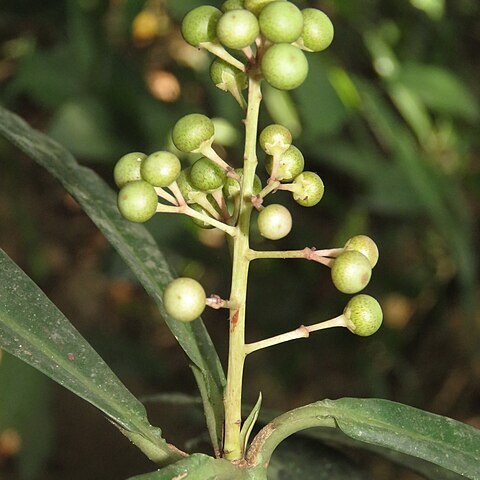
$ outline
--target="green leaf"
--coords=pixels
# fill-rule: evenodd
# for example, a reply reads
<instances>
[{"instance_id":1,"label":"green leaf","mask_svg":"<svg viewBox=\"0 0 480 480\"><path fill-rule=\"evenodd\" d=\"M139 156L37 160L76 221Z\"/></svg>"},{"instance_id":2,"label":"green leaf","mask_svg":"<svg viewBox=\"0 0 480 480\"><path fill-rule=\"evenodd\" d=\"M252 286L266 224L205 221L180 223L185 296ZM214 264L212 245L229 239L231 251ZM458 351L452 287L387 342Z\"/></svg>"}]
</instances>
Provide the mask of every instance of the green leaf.
<instances>
[{"instance_id":1,"label":"green leaf","mask_svg":"<svg viewBox=\"0 0 480 480\"><path fill-rule=\"evenodd\" d=\"M249 462L256 465L262 465L267 462L278 444L286 437L301 430L314 427L335 427L340 429L343 433L356 441L384 448L408 456L415 457L472 480L480 480L480 430L457 421L387 400L346 398L334 401L326 400L293 410L273 420L257 435L247 456Z\"/></svg>"},{"instance_id":2,"label":"green leaf","mask_svg":"<svg viewBox=\"0 0 480 480\"><path fill-rule=\"evenodd\" d=\"M260 391L258 399L244 423L241 429L241 434L240 432L241 439L242 451L244 452L246 451L249 439L258 417L262 402L262 394Z\"/></svg>"},{"instance_id":3,"label":"green leaf","mask_svg":"<svg viewBox=\"0 0 480 480\"><path fill-rule=\"evenodd\" d=\"M0 133L54 175L75 198L133 271L146 290L154 299L168 326L190 360L195 377L200 389L207 417L207 422L214 447L218 452L222 434L223 416L223 389L225 382L224 373L215 349L203 323L199 320L188 323L176 321L167 315L163 307L162 295L165 286L171 281L172 277L165 259L151 235L144 226L126 221L120 216L116 204L116 194L91 170L79 165L71 154L60 145L41 133L31 128L20 118L0 107Z\"/></svg>"},{"instance_id":4,"label":"green leaf","mask_svg":"<svg viewBox=\"0 0 480 480\"><path fill-rule=\"evenodd\" d=\"M151 459L163 463L179 457L173 452L162 437L160 429L152 427L147 420L145 408L124 386L95 351L48 298L43 293L37 286L8 256L4 251L0 249L0 347L20 359L36 368L63 386L100 409L134 441Z\"/></svg>"}]
</instances>

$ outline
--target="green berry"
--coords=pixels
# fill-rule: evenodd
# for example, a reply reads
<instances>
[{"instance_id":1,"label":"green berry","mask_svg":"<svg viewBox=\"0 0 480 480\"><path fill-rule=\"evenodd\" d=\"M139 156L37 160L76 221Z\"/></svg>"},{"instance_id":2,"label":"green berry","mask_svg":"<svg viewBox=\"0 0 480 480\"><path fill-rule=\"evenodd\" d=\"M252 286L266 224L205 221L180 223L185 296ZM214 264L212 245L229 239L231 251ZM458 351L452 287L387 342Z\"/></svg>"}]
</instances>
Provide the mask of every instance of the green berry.
<instances>
[{"instance_id":1,"label":"green berry","mask_svg":"<svg viewBox=\"0 0 480 480\"><path fill-rule=\"evenodd\" d=\"M275 1L276 0L244 0L244 7L248 10L255 14L257 16L259 16L263 8L267 6L269 4Z\"/></svg>"},{"instance_id":2,"label":"green berry","mask_svg":"<svg viewBox=\"0 0 480 480\"><path fill-rule=\"evenodd\" d=\"M289 130L284 126L277 124L271 124L263 129L259 137L259 143L261 147L267 154L271 155L280 154L286 151L290 146L292 142L292 136Z\"/></svg>"},{"instance_id":3,"label":"green berry","mask_svg":"<svg viewBox=\"0 0 480 480\"><path fill-rule=\"evenodd\" d=\"M181 31L186 42L193 46L198 47L200 43L209 42L215 42L217 38L216 33L217 24L223 13L216 7L206 5L195 8L187 13L182 22Z\"/></svg>"},{"instance_id":4,"label":"green berry","mask_svg":"<svg viewBox=\"0 0 480 480\"><path fill-rule=\"evenodd\" d=\"M359 252L355 251L345 251L334 260L331 270L332 281L337 289L343 293L352 294L359 292L367 286L370 280L372 272L372 268L369 259Z\"/></svg>"},{"instance_id":5,"label":"green berry","mask_svg":"<svg viewBox=\"0 0 480 480\"><path fill-rule=\"evenodd\" d=\"M154 186L161 187L167 187L175 181L181 170L181 163L177 156L167 151L158 151L150 155L142 162L141 171L141 178Z\"/></svg>"},{"instance_id":6,"label":"green berry","mask_svg":"<svg viewBox=\"0 0 480 480\"><path fill-rule=\"evenodd\" d=\"M240 90L246 89L248 83L248 79L246 74L222 59L216 58L212 63L210 67L210 78L216 87L224 91L229 91L230 85L237 84Z\"/></svg>"},{"instance_id":7,"label":"green berry","mask_svg":"<svg viewBox=\"0 0 480 480\"><path fill-rule=\"evenodd\" d=\"M277 240L285 237L291 231L292 225L292 217L288 209L282 205L278 204L272 204L267 206L262 210L260 212L258 216L257 223L260 234L264 237L271 240Z\"/></svg>"},{"instance_id":8,"label":"green berry","mask_svg":"<svg viewBox=\"0 0 480 480\"><path fill-rule=\"evenodd\" d=\"M263 8L259 16L260 31L267 39L275 43L291 43L297 40L302 33L304 20L302 13L299 8L292 3L283 1L276 1L269 4Z\"/></svg>"},{"instance_id":9,"label":"green berry","mask_svg":"<svg viewBox=\"0 0 480 480\"><path fill-rule=\"evenodd\" d=\"M152 185L143 180L137 180L139 181L130 182L122 187L118 195L118 208L123 217L130 221L140 223L146 222L148 220L156 213L158 202L158 198L154 188Z\"/></svg>"},{"instance_id":10,"label":"green berry","mask_svg":"<svg viewBox=\"0 0 480 480\"><path fill-rule=\"evenodd\" d=\"M222 5L221 9L224 13L225 12L233 10L242 9L244 8L244 0L226 0Z\"/></svg>"},{"instance_id":11,"label":"green berry","mask_svg":"<svg viewBox=\"0 0 480 480\"><path fill-rule=\"evenodd\" d=\"M368 295L361 294L354 297L350 300L344 310L343 314L347 324L347 328L353 333L360 336L369 336L375 333L381 326L383 318L383 313L380 305L376 299Z\"/></svg>"},{"instance_id":12,"label":"green berry","mask_svg":"<svg viewBox=\"0 0 480 480\"><path fill-rule=\"evenodd\" d=\"M141 175L140 171L142 163L146 156L144 153L138 152L132 152L121 157L116 164L114 168L114 180L118 188L122 188L126 184L133 181L141 180Z\"/></svg>"},{"instance_id":13,"label":"green berry","mask_svg":"<svg viewBox=\"0 0 480 480\"><path fill-rule=\"evenodd\" d=\"M165 309L170 316L176 320L186 322L192 321L199 317L205 309L206 295L204 290L200 283L193 279L185 277L181 277L174 280L168 284L164 292L163 297L164 305Z\"/></svg>"},{"instance_id":14,"label":"green berry","mask_svg":"<svg viewBox=\"0 0 480 480\"><path fill-rule=\"evenodd\" d=\"M240 184L237 180L227 176L223 189L223 193L226 199L232 199L236 197L240 194ZM254 178L253 189L253 195L257 195L262 189L262 183L260 178L256 174ZM243 177L243 168L238 168L234 171L241 177Z\"/></svg>"},{"instance_id":15,"label":"green berry","mask_svg":"<svg viewBox=\"0 0 480 480\"><path fill-rule=\"evenodd\" d=\"M261 67L264 78L271 86L281 90L289 90L294 89L301 85L305 80L308 74L308 62L303 52L295 46L284 43L275 44L268 48L263 57L261 63Z\"/></svg>"},{"instance_id":16,"label":"green berry","mask_svg":"<svg viewBox=\"0 0 480 480\"><path fill-rule=\"evenodd\" d=\"M320 10L313 8L307 8L302 10L303 18L303 29L299 43L303 45L308 50L314 52L319 52L324 50L332 43L334 35L334 27L328 16Z\"/></svg>"},{"instance_id":17,"label":"green berry","mask_svg":"<svg viewBox=\"0 0 480 480\"><path fill-rule=\"evenodd\" d=\"M217 29L217 35L220 42L226 47L234 49L242 49L252 44L260 33L258 21L255 15L251 12L245 9L239 10L238 9L225 12L218 22Z\"/></svg>"},{"instance_id":18,"label":"green berry","mask_svg":"<svg viewBox=\"0 0 480 480\"><path fill-rule=\"evenodd\" d=\"M192 220L194 224L203 229L210 229L214 228L211 224L203 221L199 219L191 217L191 221ZM201 214L208 217L211 217L210 213L206 210L200 205L195 203L190 205L191 208ZM215 202L210 202L215 208ZM216 208L218 208L218 205L216 205Z\"/></svg>"},{"instance_id":19,"label":"green berry","mask_svg":"<svg viewBox=\"0 0 480 480\"><path fill-rule=\"evenodd\" d=\"M278 160L278 166L276 174L276 179L285 182L291 181L303 171L304 167L304 157L300 150L292 144L285 152L279 155ZM265 165L268 173L271 174L273 165L273 156L268 156Z\"/></svg>"},{"instance_id":20,"label":"green berry","mask_svg":"<svg viewBox=\"0 0 480 480\"><path fill-rule=\"evenodd\" d=\"M195 196L200 193L193 185L190 178L191 166L189 168L182 170L177 178L176 182L179 189L186 202L189 204L195 203Z\"/></svg>"},{"instance_id":21,"label":"green berry","mask_svg":"<svg viewBox=\"0 0 480 480\"><path fill-rule=\"evenodd\" d=\"M312 207L319 203L324 194L324 184L321 178L316 173L307 171L297 176L293 181L294 189L292 193L295 201L299 204L305 207Z\"/></svg>"},{"instance_id":22,"label":"green berry","mask_svg":"<svg viewBox=\"0 0 480 480\"><path fill-rule=\"evenodd\" d=\"M343 249L350 251L350 250L357 251L363 254L370 262L372 268L374 268L378 261L379 254L378 248L375 242L369 237L365 235L356 235L348 240L345 245Z\"/></svg>"},{"instance_id":23,"label":"green berry","mask_svg":"<svg viewBox=\"0 0 480 480\"><path fill-rule=\"evenodd\" d=\"M213 141L215 133L214 125L211 119L204 115L200 114L189 114L178 120L174 127L172 134L172 140L176 147L182 152L189 153L197 151L204 143Z\"/></svg>"},{"instance_id":24,"label":"green berry","mask_svg":"<svg viewBox=\"0 0 480 480\"><path fill-rule=\"evenodd\" d=\"M200 157L193 165L190 170L190 181L193 187L204 192L212 192L222 187L226 178L226 173L220 166L211 160L205 157Z\"/></svg>"}]
</instances>

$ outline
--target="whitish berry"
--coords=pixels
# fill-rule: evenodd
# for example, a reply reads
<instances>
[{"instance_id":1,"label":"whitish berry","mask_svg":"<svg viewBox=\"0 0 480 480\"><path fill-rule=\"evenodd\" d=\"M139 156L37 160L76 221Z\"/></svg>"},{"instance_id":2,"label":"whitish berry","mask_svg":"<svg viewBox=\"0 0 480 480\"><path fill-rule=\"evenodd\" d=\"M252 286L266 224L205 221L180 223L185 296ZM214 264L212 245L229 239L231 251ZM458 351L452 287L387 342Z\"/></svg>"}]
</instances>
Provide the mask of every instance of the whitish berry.
<instances>
[{"instance_id":1,"label":"whitish berry","mask_svg":"<svg viewBox=\"0 0 480 480\"><path fill-rule=\"evenodd\" d=\"M226 173L220 166L211 160L205 157L200 157L193 165L190 170L190 181L194 188L204 192L212 192L222 187L226 178Z\"/></svg>"},{"instance_id":2,"label":"whitish berry","mask_svg":"<svg viewBox=\"0 0 480 480\"><path fill-rule=\"evenodd\" d=\"M259 26L258 21L255 15L249 11L244 9L238 9L225 12L218 22L217 29L217 35L220 42L226 47L234 49L241 49L246 47L253 43L259 34Z\"/></svg>"},{"instance_id":3,"label":"whitish berry","mask_svg":"<svg viewBox=\"0 0 480 480\"><path fill-rule=\"evenodd\" d=\"M130 221L141 223L145 222L151 218L156 212L158 202L158 198L154 188L152 185L142 180L137 180L139 181L130 182L123 186L119 192L118 197L118 208L123 217Z\"/></svg>"},{"instance_id":4,"label":"whitish berry","mask_svg":"<svg viewBox=\"0 0 480 480\"><path fill-rule=\"evenodd\" d=\"M169 283L164 292L163 296L164 306L168 314L176 320L186 322L192 321L199 317L205 308L206 296L205 292L200 283L193 279L185 277L180 277Z\"/></svg>"},{"instance_id":5,"label":"whitish berry","mask_svg":"<svg viewBox=\"0 0 480 480\"><path fill-rule=\"evenodd\" d=\"M244 0L244 7L252 12L256 15L259 16L263 8L265 7L276 0ZM280 0L283 1L285 0Z\"/></svg>"},{"instance_id":6,"label":"whitish berry","mask_svg":"<svg viewBox=\"0 0 480 480\"><path fill-rule=\"evenodd\" d=\"M355 251L345 251L334 260L331 270L332 281L337 289L343 293L352 294L359 292L367 286L371 278L372 268L369 259L359 252Z\"/></svg>"},{"instance_id":7,"label":"whitish berry","mask_svg":"<svg viewBox=\"0 0 480 480\"><path fill-rule=\"evenodd\" d=\"M177 156L167 151L158 151L150 155L142 162L141 171L141 178L154 186L161 187L167 187L175 181L181 170L181 163Z\"/></svg>"},{"instance_id":8,"label":"whitish berry","mask_svg":"<svg viewBox=\"0 0 480 480\"><path fill-rule=\"evenodd\" d=\"M240 183L235 179L227 176L223 189L223 193L226 199L232 199L236 197L240 194ZM252 194L257 195L262 189L262 183L260 178L255 174L253 185L253 190ZM243 177L243 168L238 168L234 171L241 177Z\"/></svg>"},{"instance_id":9,"label":"whitish berry","mask_svg":"<svg viewBox=\"0 0 480 480\"><path fill-rule=\"evenodd\" d=\"M248 83L248 79L246 74L222 59L216 58L212 63L210 67L210 77L214 85L218 88L224 91L229 91L234 81L237 84L239 89L242 90L246 88Z\"/></svg>"},{"instance_id":10,"label":"whitish berry","mask_svg":"<svg viewBox=\"0 0 480 480\"><path fill-rule=\"evenodd\" d=\"M295 201L299 204L305 207L312 207L319 203L324 194L324 184L321 178L316 173L312 172L306 171L296 177L293 182L294 189L292 193Z\"/></svg>"},{"instance_id":11,"label":"whitish berry","mask_svg":"<svg viewBox=\"0 0 480 480\"><path fill-rule=\"evenodd\" d=\"M300 150L292 144L285 152L279 155L276 175L276 179L285 182L291 181L303 171L304 167L304 157ZM271 174L273 165L273 156L268 156L265 165L268 173Z\"/></svg>"},{"instance_id":12,"label":"whitish berry","mask_svg":"<svg viewBox=\"0 0 480 480\"><path fill-rule=\"evenodd\" d=\"M145 153L137 152L132 152L121 157L116 164L114 168L114 180L118 188L122 188L126 184L130 182L139 180L141 179L141 175L140 171L142 162L146 157Z\"/></svg>"},{"instance_id":13,"label":"whitish berry","mask_svg":"<svg viewBox=\"0 0 480 480\"><path fill-rule=\"evenodd\" d=\"M217 24L223 13L216 7L206 5L195 8L187 13L182 22L181 31L186 42L193 46L197 47L200 43L216 41L216 32Z\"/></svg>"},{"instance_id":14,"label":"whitish berry","mask_svg":"<svg viewBox=\"0 0 480 480\"><path fill-rule=\"evenodd\" d=\"M365 235L356 235L347 241L344 247L345 250L352 250L357 251L363 254L370 262L372 268L374 268L378 261L379 255L378 248L375 242L369 237Z\"/></svg>"},{"instance_id":15,"label":"whitish berry","mask_svg":"<svg viewBox=\"0 0 480 480\"><path fill-rule=\"evenodd\" d=\"M279 204L272 204L265 207L258 215L257 224L261 235L266 238L272 240L277 240L285 237L291 231L292 225L292 216L287 208Z\"/></svg>"},{"instance_id":16,"label":"whitish berry","mask_svg":"<svg viewBox=\"0 0 480 480\"><path fill-rule=\"evenodd\" d=\"M222 5L221 9L224 13L225 12L233 10L242 9L244 8L244 0L226 0Z\"/></svg>"},{"instance_id":17,"label":"whitish berry","mask_svg":"<svg viewBox=\"0 0 480 480\"><path fill-rule=\"evenodd\" d=\"M368 295L361 294L354 297L350 300L344 310L343 314L347 324L347 328L355 334L361 336L369 336L375 333L381 326L383 318L383 313L380 305L376 299Z\"/></svg>"},{"instance_id":18,"label":"whitish berry","mask_svg":"<svg viewBox=\"0 0 480 480\"><path fill-rule=\"evenodd\" d=\"M172 134L172 140L176 147L181 151L187 153L194 152L200 148L205 143L213 140L215 133L214 125L211 119L204 115L200 114L189 114L179 119L175 125Z\"/></svg>"},{"instance_id":19,"label":"whitish berry","mask_svg":"<svg viewBox=\"0 0 480 480\"><path fill-rule=\"evenodd\" d=\"M263 8L259 16L260 31L267 39L275 43L291 43L297 40L302 33L303 25L304 22L302 13L299 8L292 3L283 1L276 1L269 4Z\"/></svg>"},{"instance_id":20,"label":"whitish berry","mask_svg":"<svg viewBox=\"0 0 480 480\"><path fill-rule=\"evenodd\" d=\"M259 143L261 147L267 154L271 155L280 154L286 151L290 146L292 142L292 136L289 130L284 126L277 124L271 124L263 129L259 137Z\"/></svg>"},{"instance_id":21,"label":"whitish berry","mask_svg":"<svg viewBox=\"0 0 480 480\"><path fill-rule=\"evenodd\" d=\"M303 45L308 51L319 52L324 50L332 43L334 35L334 28L328 16L320 10L313 8L307 8L302 10L303 18L303 31L299 43Z\"/></svg>"},{"instance_id":22,"label":"whitish berry","mask_svg":"<svg viewBox=\"0 0 480 480\"><path fill-rule=\"evenodd\" d=\"M292 45L284 43L275 44L268 48L263 57L261 63L261 70L266 81L272 86L281 90L289 90L294 89L301 85L305 80L308 74L308 63L304 53L299 49Z\"/></svg>"}]
</instances>

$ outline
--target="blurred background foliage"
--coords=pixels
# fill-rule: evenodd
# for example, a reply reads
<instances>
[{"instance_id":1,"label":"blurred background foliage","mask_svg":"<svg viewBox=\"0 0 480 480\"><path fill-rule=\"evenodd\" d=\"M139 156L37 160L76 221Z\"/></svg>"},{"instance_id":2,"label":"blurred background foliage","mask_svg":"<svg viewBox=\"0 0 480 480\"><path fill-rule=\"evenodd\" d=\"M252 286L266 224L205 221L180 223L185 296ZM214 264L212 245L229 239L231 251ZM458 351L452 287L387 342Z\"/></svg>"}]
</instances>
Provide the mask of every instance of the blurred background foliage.
<instances>
[{"instance_id":1,"label":"blurred background foliage","mask_svg":"<svg viewBox=\"0 0 480 480\"><path fill-rule=\"evenodd\" d=\"M380 247L381 259L367 292L378 297L385 311L385 327L371 339L358 339L342 331L331 331L255 354L246 364L245 401L253 403L261 389L266 408L282 410L327 397L360 396L388 398L480 425L480 334L478 260L480 189L480 3L476 0L363 0L296 1L297 5L319 7L332 16L337 38L328 52L309 56L310 76L304 85L290 94L265 87L261 126L273 120L291 128L310 168L320 174L326 183L326 198L315 209L302 209L280 192L273 198L291 207L295 221L293 233L274 247L253 231L252 242L258 248L338 247L357 232L371 235ZM215 118L219 151L236 167L242 161L242 115L235 102L208 81L209 56L183 43L178 26L187 10L204 2L197 0L2 0L0 7L0 102L69 148L83 164L90 166L111 184L113 163L127 151L151 152L170 146L169 131L180 115L201 111ZM0 245L35 279L138 396L175 390L195 396L195 385L179 348L132 275L79 208L53 179L4 141L0 141ZM95 411L35 372L4 354L0 366L0 478L7 480L120 478L152 468ZM296 261L261 261L253 264L249 294L248 340L256 340L339 314L348 299L332 287L328 272L319 265ZM148 225L177 273L200 278L208 293L229 295L229 259L222 237L212 231L199 231L185 218L157 216ZM201 412L149 401L152 420L164 427L166 438L182 447L195 445L203 429ZM420 477L352 450L348 455L366 469L370 478L414 479ZM228 332L224 312L207 312L204 319L224 361Z\"/></svg>"}]
</instances>

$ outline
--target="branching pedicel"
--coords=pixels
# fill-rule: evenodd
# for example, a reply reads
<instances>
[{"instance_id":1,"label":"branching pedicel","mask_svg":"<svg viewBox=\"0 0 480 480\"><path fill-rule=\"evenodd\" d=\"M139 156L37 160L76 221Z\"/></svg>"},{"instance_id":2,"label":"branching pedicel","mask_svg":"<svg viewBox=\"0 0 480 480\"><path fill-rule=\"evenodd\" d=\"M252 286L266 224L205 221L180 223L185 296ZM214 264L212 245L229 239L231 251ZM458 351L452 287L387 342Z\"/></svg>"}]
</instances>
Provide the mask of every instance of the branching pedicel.
<instances>
[{"instance_id":1,"label":"branching pedicel","mask_svg":"<svg viewBox=\"0 0 480 480\"><path fill-rule=\"evenodd\" d=\"M190 216L200 228L218 228L231 237L233 267L230 299L222 299L215 294L207 298L202 287L196 280L185 278L176 279L165 289L164 300L167 313L179 321L193 321L201 314L206 305L215 308L229 308L230 336L227 381L224 396L225 420L222 456L232 461L243 459L246 441L242 432L241 399L243 369L245 358L254 351L294 339L307 337L314 331L341 326L360 336L367 336L376 332L382 323L382 311L377 301L370 296L361 294L350 299L342 314L335 318L316 325L301 326L290 332L250 344L245 344L246 297L249 265L251 261L267 258L301 258L317 262L331 268L332 282L343 293L356 294L366 287L378 258L377 246L368 236L359 235L352 238L341 248L317 250L309 247L296 251L255 251L248 246L252 210L258 210L257 224L261 235L270 240L282 239L292 229L292 215L283 205L272 203L265 205L266 198L278 191L289 191L299 206L314 207L324 195L324 184L315 172L304 171L304 156L292 143L292 135L286 127L275 124L267 126L258 136L258 119L261 100L261 84L264 80L277 89L290 90L302 85L308 73L308 61L304 52L319 52L328 47L333 38L333 27L327 16L319 10L311 8L300 10L290 1L254 0L226 0L220 10L212 6L201 6L190 11L183 20L182 33L186 41L195 47L204 48L216 55L210 70L212 80L219 89L229 92L246 112L245 124L246 130L243 168L235 169L221 158L212 147L215 139L214 125L209 117L194 113L179 119L173 129L172 138L175 145L181 152L196 153L202 155L191 167L181 170L180 160L173 153L161 151L147 155L136 152L127 154L118 161L113 175L119 188L118 207L125 218L134 222L145 222L156 213L177 213ZM269 176L264 188L257 174L257 144L266 153L264 165ZM248 87L248 100L242 95ZM225 48L234 50L235 56Z\"/></svg>"}]
</instances>

